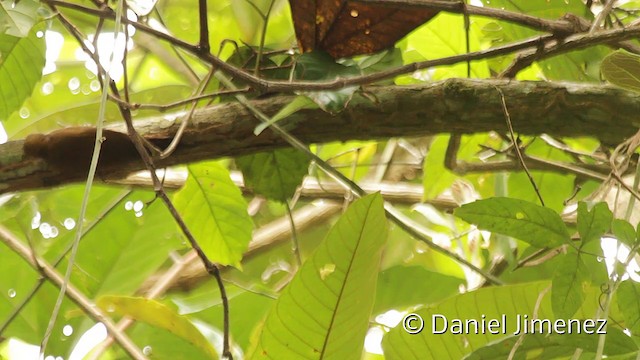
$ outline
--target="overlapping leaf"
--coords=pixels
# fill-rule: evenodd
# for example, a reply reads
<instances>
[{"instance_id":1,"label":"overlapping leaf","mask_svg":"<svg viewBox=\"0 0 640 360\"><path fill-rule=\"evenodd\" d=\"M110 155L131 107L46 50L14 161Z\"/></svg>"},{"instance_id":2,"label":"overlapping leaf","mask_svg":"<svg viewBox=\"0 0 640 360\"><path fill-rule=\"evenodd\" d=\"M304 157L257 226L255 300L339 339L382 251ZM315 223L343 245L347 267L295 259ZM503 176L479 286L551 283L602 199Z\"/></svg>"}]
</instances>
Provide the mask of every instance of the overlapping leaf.
<instances>
[{"instance_id":1,"label":"overlapping leaf","mask_svg":"<svg viewBox=\"0 0 640 360\"><path fill-rule=\"evenodd\" d=\"M252 353L250 359L351 359L360 357L373 303L379 263L387 231L382 198L378 193L358 200L343 214L314 254L304 264L269 312L260 333L257 346Z\"/></svg>"},{"instance_id":2,"label":"overlapping leaf","mask_svg":"<svg viewBox=\"0 0 640 360\"><path fill-rule=\"evenodd\" d=\"M496 197L466 204L455 211L455 215L470 223L476 224L481 229L517 238L537 247L551 247L561 245L570 239L567 229L559 215L552 210L526 201L508 198Z\"/></svg>"},{"instance_id":3,"label":"overlapping leaf","mask_svg":"<svg viewBox=\"0 0 640 360\"><path fill-rule=\"evenodd\" d=\"M252 235L253 223L247 212L247 205L239 189L231 180L228 170L218 163L208 162L188 166L189 174L185 187L175 194L174 201L196 240L211 261L227 265L234 265L238 266L243 254L247 247Z\"/></svg>"}]
</instances>

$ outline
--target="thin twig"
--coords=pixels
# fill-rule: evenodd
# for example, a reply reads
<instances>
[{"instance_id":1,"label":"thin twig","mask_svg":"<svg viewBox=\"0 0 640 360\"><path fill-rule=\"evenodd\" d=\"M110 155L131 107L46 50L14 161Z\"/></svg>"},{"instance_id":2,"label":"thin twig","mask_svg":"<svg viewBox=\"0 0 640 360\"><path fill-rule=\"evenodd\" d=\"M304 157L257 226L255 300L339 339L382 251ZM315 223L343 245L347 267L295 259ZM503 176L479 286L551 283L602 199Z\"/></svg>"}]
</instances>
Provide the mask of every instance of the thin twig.
<instances>
[{"instance_id":1,"label":"thin twig","mask_svg":"<svg viewBox=\"0 0 640 360\"><path fill-rule=\"evenodd\" d=\"M109 95L109 99L121 105L126 106L133 110L142 109L146 109L157 110L161 112L164 112L172 108L182 106L194 102L206 99L213 99L225 95L230 95L250 92L252 88L246 87L235 90L222 90L207 94L203 94L166 104L153 104L131 103L117 98L112 95Z\"/></svg>"},{"instance_id":2,"label":"thin twig","mask_svg":"<svg viewBox=\"0 0 640 360\"><path fill-rule=\"evenodd\" d=\"M210 261L195 239L172 203L166 194L158 177L155 171L153 160L147 151L145 147L144 141L134 128L131 113L129 108L121 105L119 108L121 115L125 122L127 128L127 132L140 156L151 175L155 191L165 204L173 218L178 224L181 230L202 261L208 273L214 277L217 281L223 306L224 319L223 330L223 350L222 355L228 359L232 359L229 343L230 332L229 331L229 306L225 288L218 267ZM83 50L92 56L96 55L84 44L83 39L77 28L70 23L67 19L61 16L60 19L64 27L76 38ZM119 97L119 92L115 82L111 81L108 84L114 96ZM55 6L50 5L54 11L58 12ZM101 69L100 63L97 63L99 69Z\"/></svg>"},{"instance_id":3,"label":"thin twig","mask_svg":"<svg viewBox=\"0 0 640 360\"><path fill-rule=\"evenodd\" d=\"M109 317L102 313L96 305L76 288L72 284L68 284L65 294L73 301L89 316L96 321L104 324L108 332L114 336L118 343L125 351L130 356L135 359L142 360L146 359L141 350L123 333L119 331ZM48 280L58 287L62 287L65 281L62 275L58 272L42 258L31 253L30 249L26 246L7 229L0 224L0 240L32 267L37 270L38 268L42 269L42 275ZM34 257L38 262L32 261Z\"/></svg>"},{"instance_id":4,"label":"thin twig","mask_svg":"<svg viewBox=\"0 0 640 360\"><path fill-rule=\"evenodd\" d=\"M286 215L289 220L290 225L291 229L292 249L295 257L298 269L302 264L302 258L301 258L299 242L296 229L296 225L293 216L289 202L285 202Z\"/></svg>"},{"instance_id":5,"label":"thin twig","mask_svg":"<svg viewBox=\"0 0 640 360\"><path fill-rule=\"evenodd\" d=\"M516 153L519 160L520 164L524 170L534 190L537 195L542 206L546 206L545 205L543 198L536 183L528 169L521 152L520 147L517 141L513 128L510 115L508 111L504 94L500 88L496 87L496 89L500 94L502 106L512 143L514 144L514 149Z\"/></svg>"},{"instance_id":6,"label":"thin twig","mask_svg":"<svg viewBox=\"0 0 640 360\"><path fill-rule=\"evenodd\" d=\"M261 37L256 59L256 62L254 72L254 76L260 76L260 65L261 65L265 42L267 31L270 15L274 5L275 0L271 0L266 14L260 14L263 15L263 25L261 33ZM249 1L247 1L252 4L254 2Z\"/></svg>"}]
</instances>

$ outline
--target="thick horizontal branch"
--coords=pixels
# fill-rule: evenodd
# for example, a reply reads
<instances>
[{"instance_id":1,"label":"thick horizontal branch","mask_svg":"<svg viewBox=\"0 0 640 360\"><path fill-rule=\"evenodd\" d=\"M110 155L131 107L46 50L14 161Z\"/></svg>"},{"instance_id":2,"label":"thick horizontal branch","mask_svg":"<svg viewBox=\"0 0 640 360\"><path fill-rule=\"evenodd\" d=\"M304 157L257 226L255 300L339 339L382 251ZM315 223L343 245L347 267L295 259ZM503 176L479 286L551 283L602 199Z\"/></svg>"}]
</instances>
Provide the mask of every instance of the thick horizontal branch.
<instances>
[{"instance_id":1,"label":"thick horizontal branch","mask_svg":"<svg viewBox=\"0 0 640 360\"><path fill-rule=\"evenodd\" d=\"M378 139L393 137L432 135L442 133L470 134L492 131L503 132L507 129L497 88L504 92L514 129L521 134L536 135L544 133L562 137L594 137L608 144L615 144L636 132L640 104L640 95L607 86L564 83L450 79L439 83L417 86L368 87L366 96L356 94L345 111L332 116L319 109L308 109L297 112L281 123L306 144L336 141ZM56 132L56 141L50 141L44 152L31 150L30 155L25 154L23 139L0 145L0 192L7 192L55 186L84 180L92 146L92 132L67 129ZM156 162L161 167L229 156L243 155L287 146L283 139L267 130L257 137L252 133L258 122L239 103L227 103L197 111L177 151L170 158ZM103 153L98 174L103 180L123 178L127 173L145 168L129 144L121 147L118 154ZM167 120L167 115L136 122L137 129L157 145L165 144L174 136L179 124ZM276 96L255 101L254 105L271 116L292 100L292 96ZM45 141L48 137L32 136L26 142ZM116 142L107 137L105 151ZM65 138L66 132L77 137Z\"/></svg>"}]
</instances>

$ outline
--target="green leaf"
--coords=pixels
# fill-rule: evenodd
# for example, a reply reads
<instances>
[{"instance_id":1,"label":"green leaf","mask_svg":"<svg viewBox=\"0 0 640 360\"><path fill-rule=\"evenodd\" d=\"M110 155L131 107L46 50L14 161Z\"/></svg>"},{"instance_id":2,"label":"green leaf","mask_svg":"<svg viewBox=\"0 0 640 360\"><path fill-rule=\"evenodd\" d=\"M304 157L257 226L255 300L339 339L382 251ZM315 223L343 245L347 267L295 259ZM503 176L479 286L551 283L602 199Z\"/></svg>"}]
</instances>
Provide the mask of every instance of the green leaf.
<instances>
[{"instance_id":1,"label":"green leaf","mask_svg":"<svg viewBox=\"0 0 640 360\"><path fill-rule=\"evenodd\" d=\"M640 336L640 284L632 280L627 280L620 283L617 293L616 292L618 306L624 317L625 327L629 329L634 337Z\"/></svg>"},{"instance_id":2,"label":"green leaf","mask_svg":"<svg viewBox=\"0 0 640 360\"><path fill-rule=\"evenodd\" d=\"M595 204L591 210L589 210L586 203L582 202L578 203L577 218L577 228L581 238L583 245L595 240L599 240L610 228L613 215L609 209L607 203L603 202Z\"/></svg>"},{"instance_id":3,"label":"green leaf","mask_svg":"<svg viewBox=\"0 0 640 360\"><path fill-rule=\"evenodd\" d=\"M593 334L582 333L578 334L576 326L572 325L574 330L570 333L558 334L537 333L528 335L522 338L522 343L518 345L512 359L555 359L569 357L579 348L591 355L596 352L599 337ZM508 359L520 336L513 336L490 344L475 351L464 358L466 360L495 360ZM639 349L632 339L617 328L608 328L604 351L604 355L611 356L631 353ZM588 329L597 330L598 322L595 322L597 327Z\"/></svg>"},{"instance_id":4,"label":"green leaf","mask_svg":"<svg viewBox=\"0 0 640 360\"><path fill-rule=\"evenodd\" d=\"M231 180L228 170L216 162L207 162L188 166L189 177L183 189L175 194L174 201L176 207L204 252L211 261L222 264L239 266L243 254L247 247L252 235L253 223L247 212L247 205L239 189Z\"/></svg>"},{"instance_id":5,"label":"green leaf","mask_svg":"<svg viewBox=\"0 0 640 360\"><path fill-rule=\"evenodd\" d=\"M622 88L636 92L640 92L640 56L621 49L619 49L606 57L602 62L601 67L601 71L604 78L611 83Z\"/></svg>"},{"instance_id":6,"label":"green leaf","mask_svg":"<svg viewBox=\"0 0 640 360\"><path fill-rule=\"evenodd\" d=\"M483 347L515 334L519 315L521 322L525 315L531 320L535 311L536 319L546 319L555 320L548 291L550 282L544 281L478 289L474 291L452 297L437 305L420 309L414 312L424 320L423 330L417 334L410 334L404 330L402 322L383 337L382 347L387 360L408 360L412 359L427 360L431 359L438 360L447 359L456 360ZM498 319L501 324L505 324L505 331L500 330L496 335L487 331L471 331L461 334L453 332L451 328L453 319L482 321L483 315L487 323L492 319ZM586 301L573 318L580 319L591 318L599 308L599 299L602 291L597 287L589 287L586 293ZM440 334L433 331L433 314L442 314L448 321L449 327L446 332ZM436 318L436 330L442 330L443 322L441 318ZM615 318L619 315L616 309L612 309L611 317ZM538 357L538 359L547 359L550 357ZM483 359L495 359L490 356Z\"/></svg>"},{"instance_id":7,"label":"green leaf","mask_svg":"<svg viewBox=\"0 0 640 360\"><path fill-rule=\"evenodd\" d=\"M585 296L582 283L587 279L589 271L578 254L574 252L570 252L564 256L557 269L552 280L552 291L551 295L553 311L557 318L571 318L584 302Z\"/></svg>"},{"instance_id":8,"label":"green leaf","mask_svg":"<svg viewBox=\"0 0 640 360\"><path fill-rule=\"evenodd\" d=\"M467 222L475 224L481 229L517 238L537 247L552 247L561 245L569 240L569 235L567 229L559 215L552 210L526 201L508 198L496 197L466 204L457 209L454 214Z\"/></svg>"},{"instance_id":9,"label":"green leaf","mask_svg":"<svg viewBox=\"0 0 640 360\"><path fill-rule=\"evenodd\" d=\"M149 299L136 297L114 296L107 295L99 298L96 302L102 309L108 312L130 317L135 320L143 322L159 328L164 329L181 338L186 340L210 356L211 359L217 359L218 355L213 347L203 335L186 316L180 315L173 309L157 301Z\"/></svg>"},{"instance_id":10,"label":"green leaf","mask_svg":"<svg viewBox=\"0 0 640 360\"><path fill-rule=\"evenodd\" d=\"M303 178L308 172L310 161L306 154L292 148L287 148L269 152L265 152L244 156L236 159L236 163L243 173L246 187L253 189L258 194L262 195L270 199L284 202L288 199L295 193L297 186L301 184Z\"/></svg>"},{"instance_id":11,"label":"green leaf","mask_svg":"<svg viewBox=\"0 0 640 360\"><path fill-rule=\"evenodd\" d=\"M558 344L545 334L531 334L522 338L522 343L519 344L516 351L513 355L513 359L525 359L529 358L552 359L562 356L569 356L575 352L575 348ZM491 343L484 347L482 347L464 357L464 360L507 360L511 354L512 350L521 336L511 336L504 339Z\"/></svg>"},{"instance_id":12,"label":"green leaf","mask_svg":"<svg viewBox=\"0 0 640 360\"><path fill-rule=\"evenodd\" d=\"M376 314L389 310L406 308L420 304L431 304L444 299L447 297L458 293L460 285L464 283L463 279L430 271L421 266L395 266L380 273L378 279L378 290L376 294L376 299L373 312ZM433 284L438 284L434 288Z\"/></svg>"},{"instance_id":13,"label":"green leaf","mask_svg":"<svg viewBox=\"0 0 640 360\"><path fill-rule=\"evenodd\" d=\"M606 330L606 341L604 347L604 355L620 355L638 352L638 346L633 339L624 333L621 329L611 326L611 320ZM585 352L596 353L599 341L599 337L585 332L586 333L560 334L551 334L550 338L554 341L560 344L574 349L579 348L583 349ZM602 322L597 320L594 327L590 326L593 324L583 324L591 331L597 331Z\"/></svg>"},{"instance_id":14,"label":"green leaf","mask_svg":"<svg viewBox=\"0 0 640 360\"><path fill-rule=\"evenodd\" d=\"M636 231L630 223L624 220L620 219L614 219L611 223L611 229L616 239L628 246L631 247L636 243Z\"/></svg>"},{"instance_id":15,"label":"green leaf","mask_svg":"<svg viewBox=\"0 0 640 360\"><path fill-rule=\"evenodd\" d=\"M373 194L354 202L340 218L312 256L304 264L269 312L257 341L257 347L248 358L255 359L269 358L274 359L349 359L360 358L372 308L382 248L386 240L387 228L382 197L378 194Z\"/></svg>"},{"instance_id":16,"label":"green leaf","mask_svg":"<svg viewBox=\"0 0 640 360\"><path fill-rule=\"evenodd\" d=\"M0 120L6 120L9 115L20 108L22 104L32 93L35 85L39 82L45 62L45 47L44 36L38 37L36 34L38 29L34 27L27 37L19 37L7 34L0 34Z\"/></svg>"},{"instance_id":17,"label":"green leaf","mask_svg":"<svg viewBox=\"0 0 640 360\"><path fill-rule=\"evenodd\" d=\"M17 37L26 37L29 33L39 17L38 14L39 3L37 1L29 0L14 1L12 0L2 0L0 3L0 35L11 35Z\"/></svg>"},{"instance_id":18,"label":"green leaf","mask_svg":"<svg viewBox=\"0 0 640 360\"><path fill-rule=\"evenodd\" d=\"M298 57L295 66L297 80L333 80L337 78L346 78L360 75L360 69L355 66L346 66L338 63L327 53L317 50L303 54ZM350 86L338 90L326 91L300 92L304 95L308 97L318 104L322 110L332 113L336 113L344 110L351 99L354 93L358 90L359 86Z\"/></svg>"}]
</instances>

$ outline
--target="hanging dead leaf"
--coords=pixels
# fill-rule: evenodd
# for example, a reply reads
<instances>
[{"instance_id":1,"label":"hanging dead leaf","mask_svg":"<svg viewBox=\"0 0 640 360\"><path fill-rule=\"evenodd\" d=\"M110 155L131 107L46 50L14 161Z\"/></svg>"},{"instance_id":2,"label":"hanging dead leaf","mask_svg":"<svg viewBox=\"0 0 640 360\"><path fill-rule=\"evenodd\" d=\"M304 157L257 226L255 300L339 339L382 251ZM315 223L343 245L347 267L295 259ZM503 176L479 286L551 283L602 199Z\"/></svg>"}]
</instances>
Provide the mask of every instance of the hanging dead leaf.
<instances>
[{"instance_id":1,"label":"hanging dead leaf","mask_svg":"<svg viewBox=\"0 0 640 360\"><path fill-rule=\"evenodd\" d=\"M349 57L357 55L374 53L392 46L399 40L420 25L426 22L436 15L437 11L425 9L397 9L389 6L365 4L346 0L289 0L293 17L296 34L301 51L305 52L320 48L335 58Z\"/></svg>"}]
</instances>

